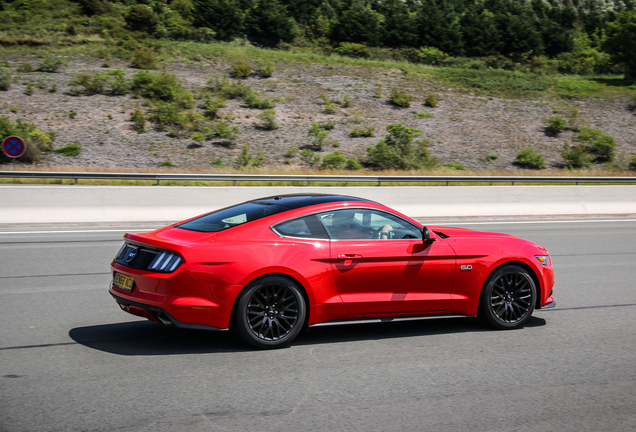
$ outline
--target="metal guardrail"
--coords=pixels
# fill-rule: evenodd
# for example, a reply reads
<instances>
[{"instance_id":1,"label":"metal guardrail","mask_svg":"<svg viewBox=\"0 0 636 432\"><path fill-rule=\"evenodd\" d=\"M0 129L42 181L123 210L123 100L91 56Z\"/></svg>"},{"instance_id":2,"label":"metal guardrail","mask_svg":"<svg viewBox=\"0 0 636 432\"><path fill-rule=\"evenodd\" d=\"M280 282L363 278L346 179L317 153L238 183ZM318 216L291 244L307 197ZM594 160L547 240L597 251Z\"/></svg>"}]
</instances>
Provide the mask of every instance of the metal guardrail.
<instances>
[{"instance_id":1,"label":"metal guardrail","mask_svg":"<svg viewBox=\"0 0 636 432\"><path fill-rule=\"evenodd\" d=\"M76 183L81 179L134 180L145 180L156 181L156 185L163 181L207 181L211 182L224 181L233 181L236 186L238 182L269 181L296 182L307 182L308 187L313 182L365 182L381 184L390 182L413 183L462 183L522 183L568 183L572 184L587 183L636 183L636 177L615 177L607 176L603 177L569 176L362 176L340 175L286 175L232 174L180 174L158 173L115 173L93 172L55 172L33 171L0 171L0 178L37 178L60 179L74 179Z\"/></svg>"}]
</instances>

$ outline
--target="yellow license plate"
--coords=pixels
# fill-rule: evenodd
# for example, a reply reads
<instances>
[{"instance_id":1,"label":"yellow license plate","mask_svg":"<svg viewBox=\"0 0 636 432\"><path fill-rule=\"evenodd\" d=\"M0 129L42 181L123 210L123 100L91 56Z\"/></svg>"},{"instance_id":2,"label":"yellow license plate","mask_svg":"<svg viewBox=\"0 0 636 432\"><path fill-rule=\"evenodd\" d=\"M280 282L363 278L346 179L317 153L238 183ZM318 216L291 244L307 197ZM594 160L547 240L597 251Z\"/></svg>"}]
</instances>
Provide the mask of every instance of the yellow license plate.
<instances>
[{"instance_id":1,"label":"yellow license plate","mask_svg":"<svg viewBox=\"0 0 636 432\"><path fill-rule=\"evenodd\" d=\"M134 283L134 279L131 277L120 273L116 273L113 284L118 287L125 290L130 291L132 291Z\"/></svg>"}]
</instances>

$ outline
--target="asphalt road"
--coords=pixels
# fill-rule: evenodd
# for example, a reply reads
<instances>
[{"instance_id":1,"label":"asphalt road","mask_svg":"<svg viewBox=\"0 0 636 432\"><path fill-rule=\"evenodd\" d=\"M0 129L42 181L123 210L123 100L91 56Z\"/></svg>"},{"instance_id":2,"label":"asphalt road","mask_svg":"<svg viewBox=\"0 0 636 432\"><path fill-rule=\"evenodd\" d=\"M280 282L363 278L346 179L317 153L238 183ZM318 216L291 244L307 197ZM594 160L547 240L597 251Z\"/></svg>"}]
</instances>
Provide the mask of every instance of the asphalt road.
<instances>
[{"instance_id":1,"label":"asphalt road","mask_svg":"<svg viewBox=\"0 0 636 432\"><path fill-rule=\"evenodd\" d=\"M550 250L556 271L556 309L537 311L527 327L514 331L493 331L473 319L445 319L414 322L316 328L301 336L290 348L263 352L248 350L226 333L170 330L121 312L107 292L110 261L120 246L122 232L44 233L0 233L0 431L286 431L290 430L429 431L633 431L636 424L636 291L633 286L636 262L636 220L600 221L475 224L466 227L516 234L540 243Z\"/></svg>"}]
</instances>

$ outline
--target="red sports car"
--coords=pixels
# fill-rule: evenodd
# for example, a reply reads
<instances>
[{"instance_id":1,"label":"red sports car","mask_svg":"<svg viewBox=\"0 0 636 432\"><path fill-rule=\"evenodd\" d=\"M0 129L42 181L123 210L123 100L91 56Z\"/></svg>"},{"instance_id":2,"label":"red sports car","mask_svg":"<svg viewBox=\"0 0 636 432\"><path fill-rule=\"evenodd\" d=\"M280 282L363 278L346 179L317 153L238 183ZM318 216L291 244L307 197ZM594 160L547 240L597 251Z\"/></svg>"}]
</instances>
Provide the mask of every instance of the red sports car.
<instances>
[{"instance_id":1,"label":"red sports car","mask_svg":"<svg viewBox=\"0 0 636 432\"><path fill-rule=\"evenodd\" d=\"M384 321L442 316L481 316L498 329L513 329L525 325L535 309L556 306L552 294L554 278L550 257L546 249L532 242L508 235L445 227L425 227L412 219L381 204L366 199L337 195L297 194L261 198L229 207L143 234L124 234L125 243L111 264L113 275L110 292L124 311L164 324L185 328L218 330L233 329L248 343L258 348L275 348L289 344L304 327L359 321Z\"/></svg>"}]
</instances>

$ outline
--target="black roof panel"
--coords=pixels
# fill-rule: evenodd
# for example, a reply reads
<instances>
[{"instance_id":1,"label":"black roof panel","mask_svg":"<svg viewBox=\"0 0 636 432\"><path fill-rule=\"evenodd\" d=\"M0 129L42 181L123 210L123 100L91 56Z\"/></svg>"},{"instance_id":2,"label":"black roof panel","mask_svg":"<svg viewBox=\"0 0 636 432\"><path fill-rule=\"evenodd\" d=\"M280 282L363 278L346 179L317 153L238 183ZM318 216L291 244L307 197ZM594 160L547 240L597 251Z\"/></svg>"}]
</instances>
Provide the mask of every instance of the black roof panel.
<instances>
[{"instance_id":1,"label":"black roof panel","mask_svg":"<svg viewBox=\"0 0 636 432\"><path fill-rule=\"evenodd\" d=\"M374 203L374 201L356 197L332 194L316 194L309 193L305 194L293 194L279 195L252 200L250 202L266 204L274 204L291 209L296 209L309 206L326 203L350 201L369 202Z\"/></svg>"}]
</instances>

